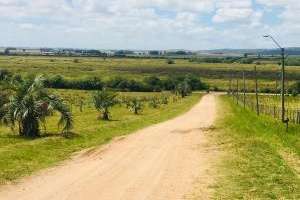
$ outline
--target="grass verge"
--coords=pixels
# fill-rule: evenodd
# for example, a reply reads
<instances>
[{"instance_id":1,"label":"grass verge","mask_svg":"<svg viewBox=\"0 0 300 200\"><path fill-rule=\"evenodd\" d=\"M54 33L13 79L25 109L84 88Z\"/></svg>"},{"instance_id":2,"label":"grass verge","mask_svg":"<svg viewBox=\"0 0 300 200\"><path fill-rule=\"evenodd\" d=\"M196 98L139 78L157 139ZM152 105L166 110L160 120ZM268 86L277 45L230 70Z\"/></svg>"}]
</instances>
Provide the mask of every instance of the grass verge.
<instances>
[{"instance_id":1,"label":"grass verge","mask_svg":"<svg viewBox=\"0 0 300 200\"><path fill-rule=\"evenodd\" d=\"M153 109L146 107L141 115L135 115L128 111L125 107L115 106L112 110L112 120L108 122L98 120L96 116L100 115L92 108L86 108L82 113L78 111L74 113L74 120L75 124L74 135L70 138L64 138L56 134L52 134L33 140L28 140L20 137L13 133L8 129L0 126L0 185L16 179L30 174L38 170L48 167L53 166L59 162L69 158L75 152L86 148L98 146L108 142L115 137L128 134L140 129L172 118L189 110L195 104L200 100L201 94L193 94L192 96L163 106L157 109ZM50 119L47 125L47 133L57 132L56 119Z\"/></svg>"},{"instance_id":2,"label":"grass verge","mask_svg":"<svg viewBox=\"0 0 300 200\"><path fill-rule=\"evenodd\" d=\"M290 127L289 132L285 132L285 126L279 122L265 116L258 117L255 113L237 106L227 97L220 97L220 108L225 114L218 123L218 130L215 136L218 143L222 148L226 152L218 169L218 175L217 182L215 186L215 199L300 199L300 176L299 172L300 148L300 127L295 125Z\"/></svg>"}]
</instances>

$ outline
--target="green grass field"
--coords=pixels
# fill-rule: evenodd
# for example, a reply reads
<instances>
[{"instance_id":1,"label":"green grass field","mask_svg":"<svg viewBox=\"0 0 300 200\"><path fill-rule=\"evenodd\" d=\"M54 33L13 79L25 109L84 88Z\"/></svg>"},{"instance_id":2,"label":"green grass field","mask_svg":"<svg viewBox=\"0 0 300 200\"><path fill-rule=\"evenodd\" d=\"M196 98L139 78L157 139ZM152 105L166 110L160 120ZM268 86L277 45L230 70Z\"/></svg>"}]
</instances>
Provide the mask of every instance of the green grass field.
<instances>
[{"instance_id":1,"label":"green grass field","mask_svg":"<svg viewBox=\"0 0 300 200\"><path fill-rule=\"evenodd\" d=\"M116 105L111 111L111 121L103 121L98 119L99 113L90 105L83 108L82 113L76 105L72 110L74 117L74 128L68 138L62 137L57 126L57 120L58 116L55 115L49 119L45 129L41 129L42 133L41 137L33 140L20 137L10 129L0 125L0 184L2 184L30 174L35 171L54 165L63 160L67 159L75 152L86 148L95 147L108 142L115 137L128 134L142 128L174 117L190 109L199 100L202 95L198 93L183 99L177 99L175 102L170 100L169 105L160 105L160 107L155 109L145 105L144 111L139 115L135 115L124 106ZM61 90L54 92L74 98L80 96L88 99L92 92L82 91ZM123 96L146 96L146 97L158 95L157 93L122 93Z\"/></svg>"},{"instance_id":2,"label":"green grass field","mask_svg":"<svg viewBox=\"0 0 300 200\"><path fill-rule=\"evenodd\" d=\"M217 184L214 185L215 191L215 199L300 199L300 172L299 168L300 156L300 138L299 140L300 127L295 125L291 126L288 132L285 131L285 126L270 118L265 116L257 117L254 112L246 110L238 106L229 98L224 96L220 101L219 109L226 113L218 122L216 132L214 136L215 140L226 153L223 156L218 168L218 175Z\"/></svg>"},{"instance_id":3,"label":"green grass field","mask_svg":"<svg viewBox=\"0 0 300 200\"><path fill-rule=\"evenodd\" d=\"M205 82L211 85L211 87L217 87L221 89L228 89L228 79L232 74L241 78L241 72L245 70L248 80L249 78L249 88L253 89L254 84L252 80L254 64L241 64L235 63L231 64L221 63L203 63L189 62L189 60L179 59L175 60L175 64L169 65L166 63L166 59L154 59L120 58L109 58L105 59L101 58L88 58L58 57L40 57L36 56L32 57L12 56L0 56L0 69L7 69L12 72L23 75L30 74L61 75L68 79L80 79L87 77L96 76L104 80L110 79L115 76L121 76L132 79L142 79L146 76L155 75L159 76L163 78L169 75L190 73L199 75ZM278 65L265 63L258 66L258 74L260 77L259 83L261 88L275 88L275 81L279 76L280 68ZM293 84L295 80L300 80L300 67L292 66L286 68L290 80L290 84ZM78 58L78 63L73 61Z\"/></svg>"}]
</instances>

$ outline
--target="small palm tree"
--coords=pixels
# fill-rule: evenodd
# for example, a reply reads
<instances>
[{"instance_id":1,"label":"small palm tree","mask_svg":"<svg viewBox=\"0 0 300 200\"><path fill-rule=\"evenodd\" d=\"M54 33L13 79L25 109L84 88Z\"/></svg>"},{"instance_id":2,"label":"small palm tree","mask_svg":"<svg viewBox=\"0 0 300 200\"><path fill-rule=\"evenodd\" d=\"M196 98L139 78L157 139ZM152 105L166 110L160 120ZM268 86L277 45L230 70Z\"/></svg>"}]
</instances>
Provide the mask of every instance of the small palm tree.
<instances>
[{"instance_id":1,"label":"small palm tree","mask_svg":"<svg viewBox=\"0 0 300 200\"><path fill-rule=\"evenodd\" d=\"M149 106L152 108L158 108L160 103L159 99L156 97L152 97L149 101Z\"/></svg>"},{"instance_id":2,"label":"small palm tree","mask_svg":"<svg viewBox=\"0 0 300 200\"><path fill-rule=\"evenodd\" d=\"M73 120L72 115L68 108L59 97L49 94L47 90L44 86L44 80L43 76L39 76L34 79L23 81L18 81L12 82L10 87L11 93L8 100L4 104L0 105L0 120L5 124L12 127L18 126L20 136L31 137L36 137L40 135L40 124L46 122L46 118L56 111L62 114L58 123L62 127L63 133L67 132L72 128L73 124Z\"/></svg>"},{"instance_id":3,"label":"small palm tree","mask_svg":"<svg viewBox=\"0 0 300 200\"><path fill-rule=\"evenodd\" d=\"M138 114L143 110L143 104L142 100L141 100L137 98L132 98L132 99L128 101L128 106L130 110L131 111L135 114L137 115Z\"/></svg>"},{"instance_id":4,"label":"small palm tree","mask_svg":"<svg viewBox=\"0 0 300 200\"><path fill-rule=\"evenodd\" d=\"M116 100L117 94L113 92L107 91L105 89L101 91L97 91L93 96L93 99L95 107L102 115L102 119L105 120L109 120L109 113L110 115L109 109L118 103L117 98Z\"/></svg>"},{"instance_id":5,"label":"small palm tree","mask_svg":"<svg viewBox=\"0 0 300 200\"><path fill-rule=\"evenodd\" d=\"M177 94L181 96L183 98L187 96L191 93L191 89L189 85L185 80L184 82L180 83L176 86L176 90L175 88Z\"/></svg>"},{"instance_id":6,"label":"small palm tree","mask_svg":"<svg viewBox=\"0 0 300 200\"><path fill-rule=\"evenodd\" d=\"M169 99L168 96L162 96L161 99L161 103L165 105L167 105L169 103Z\"/></svg>"}]
</instances>

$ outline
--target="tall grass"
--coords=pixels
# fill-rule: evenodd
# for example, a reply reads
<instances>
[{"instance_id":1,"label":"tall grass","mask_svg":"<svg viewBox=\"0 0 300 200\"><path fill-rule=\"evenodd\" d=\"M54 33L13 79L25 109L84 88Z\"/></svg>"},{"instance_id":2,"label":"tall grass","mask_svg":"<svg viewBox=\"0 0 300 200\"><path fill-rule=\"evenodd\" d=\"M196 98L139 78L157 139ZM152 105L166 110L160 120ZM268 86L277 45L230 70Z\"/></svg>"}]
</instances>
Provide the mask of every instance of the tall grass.
<instances>
[{"instance_id":1,"label":"tall grass","mask_svg":"<svg viewBox=\"0 0 300 200\"><path fill-rule=\"evenodd\" d=\"M220 104L225 115L219 123L219 133L216 138L218 143L222 146L226 153L219 167L220 176L216 185L216 191L215 195L216 199L300 199L300 173L297 168L297 164L300 160L300 126L291 126L288 133L285 129L285 126L270 118L265 116L257 117L255 113L237 106L227 97L222 97Z\"/></svg>"}]
</instances>

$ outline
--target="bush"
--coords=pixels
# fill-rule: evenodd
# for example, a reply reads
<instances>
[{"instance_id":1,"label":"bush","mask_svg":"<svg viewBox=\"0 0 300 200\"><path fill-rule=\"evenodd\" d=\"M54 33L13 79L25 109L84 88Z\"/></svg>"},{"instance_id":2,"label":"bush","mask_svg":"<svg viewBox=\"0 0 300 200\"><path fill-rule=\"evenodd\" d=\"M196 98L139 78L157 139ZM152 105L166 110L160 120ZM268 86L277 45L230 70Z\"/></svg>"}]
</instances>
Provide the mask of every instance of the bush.
<instances>
[{"instance_id":1,"label":"bush","mask_svg":"<svg viewBox=\"0 0 300 200\"><path fill-rule=\"evenodd\" d=\"M69 89L73 89L92 90L100 90L102 89L104 84L102 82L99 78L95 77L88 78L80 80L67 80L63 78L63 77L59 75L56 75L49 78L45 81L46 86L50 88Z\"/></svg>"},{"instance_id":2,"label":"bush","mask_svg":"<svg viewBox=\"0 0 300 200\"><path fill-rule=\"evenodd\" d=\"M293 89L291 93L293 97L294 97L298 96L299 92L298 91Z\"/></svg>"},{"instance_id":3,"label":"bush","mask_svg":"<svg viewBox=\"0 0 300 200\"><path fill-rule=\"evenodd\" d=\"M7 80L11 78L12 76L12 72L11 74L8 70L4 69L0 69L0 81Z\"/></svg>"},{"instance_id":4,"label":"bush","mask_svg":"<svg viewBox=\"0 0 300 200\"><path fill-rule=\"evenodd\" d=\"M300 81L297 82L293 85L292 85L291 89L294 94L300 94Z\"/></svg>"},{"instance_id":5,"label":"bush","mask_svg":"<svg viewBox=\"0 0 300 200\"><path fill-rule=\"evenodd\" d=\"M167 59L166 63L167 61L167 64L175 64L175 61L172 59Z\"/></svg>"},{"instance_id":6,"label":"bush","mask_svg":"<svg viewBox=\"0 0 300 200\"><path fill-rule=\"evenodd\" d=\"M163 90L164 89L163 84L160 78L159 78L155 76L152 76L145 78L143 81L147 89L153 92L159 92Z\"/></svg>"}]
</instances>

